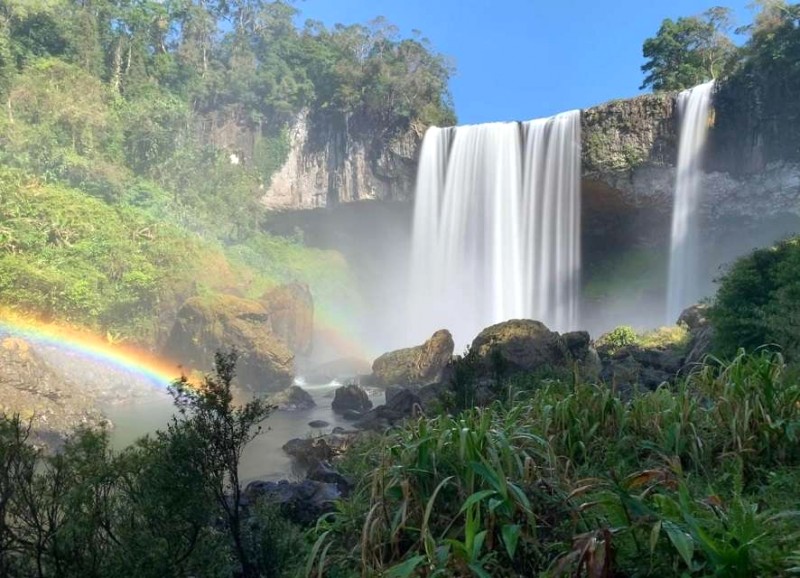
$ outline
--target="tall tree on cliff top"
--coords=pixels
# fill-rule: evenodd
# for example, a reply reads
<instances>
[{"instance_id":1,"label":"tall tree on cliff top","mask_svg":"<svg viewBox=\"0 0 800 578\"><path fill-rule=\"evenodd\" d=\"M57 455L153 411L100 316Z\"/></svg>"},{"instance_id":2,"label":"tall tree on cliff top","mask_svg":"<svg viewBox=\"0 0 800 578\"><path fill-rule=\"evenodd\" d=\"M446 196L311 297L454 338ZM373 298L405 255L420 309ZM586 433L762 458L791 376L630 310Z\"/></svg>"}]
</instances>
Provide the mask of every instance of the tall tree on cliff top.
<instances>
[{"instance_id":1,"label":"tall tree on cliff top","mask_svg":"<svg viewBox=\"0 0 800 578\"><path fill-rule=\"evenodd\" d=\"M647 74L640 88L644 89L650 87L656 91L684 89L718 77L734 62L737 50L727 34L731 27L731 14L729 8L715 7L698 16L680 18L676 21L665 19L655 37L648 38L643 45L643 56L649 60L640 68Z\"/></svg>"}]
</instances>

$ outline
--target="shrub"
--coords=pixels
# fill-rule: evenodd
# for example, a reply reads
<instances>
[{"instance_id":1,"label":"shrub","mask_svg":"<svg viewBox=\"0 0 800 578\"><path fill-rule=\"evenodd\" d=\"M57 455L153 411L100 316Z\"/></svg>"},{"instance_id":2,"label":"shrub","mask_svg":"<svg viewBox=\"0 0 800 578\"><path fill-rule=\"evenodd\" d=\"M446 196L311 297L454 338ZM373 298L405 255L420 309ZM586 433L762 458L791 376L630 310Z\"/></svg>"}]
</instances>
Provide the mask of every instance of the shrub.
<instances>
[{"instance_id":1,"label":"shrub","mask_svg":"<svg viewBox=\"0 0 800 578\"><path fill-rule=\"evenodd\" d=\"M635 330L629 326L619 326L598 338L596 345L599 347L605 347L612 353L623 347L637 343L638 336Z\"/></svg>"},{"instance_id":2,"label":"shrub","mask_svg":"<svg viewBox=\"0 0 800 578\"><path fill-rule=\"evenodd\" d=\"M604 386L543 381L527 400L470 409L458 415L414 420L376 440L361 445L341 467L360 482L351 499L341 502L337 513L321 518L315 530L317 540L307 562L308 575L463 576L772 576L785 574L798 536L795 513L781 510L797 499L797 491L783 481L783 501L763 499L763 483L779 484L767 471L800 463L800 385L786 373L782 356L763 352L757 355L740 354L732 362L707 365L673 391L665 387L623 401Z\"/></svg>"},{"instance_id":3,"label":"shrub","mask_svg":"<svg viewBox=\"0 0 800 578\"><path fill-rule=\"evenodd\" d=\"M800 237L784 241L771 248L760 249L738 260L719 281L719 289L709 315L715 329L715 346L719 354L727 356L734 354L739 347L752 350L764 344L773 344L781 348L787 360L794 361L800 359Z\"/></svg>"}]
</instances>

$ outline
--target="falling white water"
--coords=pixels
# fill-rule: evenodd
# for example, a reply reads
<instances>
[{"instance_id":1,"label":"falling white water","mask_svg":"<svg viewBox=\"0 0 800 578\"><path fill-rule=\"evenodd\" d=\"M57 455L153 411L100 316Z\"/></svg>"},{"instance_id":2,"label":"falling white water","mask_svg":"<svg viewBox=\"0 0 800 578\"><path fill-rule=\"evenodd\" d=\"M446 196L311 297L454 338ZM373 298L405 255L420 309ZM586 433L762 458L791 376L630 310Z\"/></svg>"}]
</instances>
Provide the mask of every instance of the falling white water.
<instances>
[{"instance_id":1,"label":"falling white water","mask_svg":"<svg viewBox=\"0 0 800 578\"><path fill-rule=\"evenodd\" d=\"M699 243L699 228L697 211L700 197L700 182L703 156L708 131L709 113L713 88L713 81L682 92L678 96L678 111L680 122L678 161L672 220L667 299L666 322L670 324L674 323L684 308L696 302L700 298Z\"/></svg>"},{"instance_id":2,"label":"falling white water","mask_svg":"<svg viewBox=\"0 0 800 578\"><path fill-rule=\"evenodd\" d=\"M556 331L576 328L580 269L580 111L572 111L550 118L521 123L499 123L428 130L422 145L417 183L412 250L411 285L409 295L409 340L422 340L439 328L449 328L460 345L469 341L485 326L512 318L539 319Z\"/></svg>"}]
</instances>

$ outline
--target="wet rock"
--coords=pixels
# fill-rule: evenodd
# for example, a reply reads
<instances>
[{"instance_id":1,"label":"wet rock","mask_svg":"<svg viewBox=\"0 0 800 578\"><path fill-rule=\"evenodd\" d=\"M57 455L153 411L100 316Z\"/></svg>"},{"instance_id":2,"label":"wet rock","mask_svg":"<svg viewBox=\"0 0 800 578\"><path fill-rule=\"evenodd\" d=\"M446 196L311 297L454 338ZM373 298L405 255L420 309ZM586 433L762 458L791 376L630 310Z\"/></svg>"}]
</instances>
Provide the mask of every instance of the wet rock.
<instances>
[{"instance_id":1,"label":"wet rock","mask_svg":"<svg viewBox=\"0 0 800 578\"><path fill-rule=\"evenodd\" d=\"M331 408L338 413L343 413L349 410L361 412L371 409L373 405L366 391L356 384L349 384L339 388L335 392Z\"/></svg>"},{"instance_id":2,"label":"wet rock","mask_svg":"<svg viewBox=\"0 0 800 578\"><path fill-rule=\"evenodd\" d=\"M239 350L241 355L236 369L239 382L259 390L275 391L291 385L293 377L294 355L286 344L271 332L269 309L261 302L225 295L208 297L194 297L187 300L181 308L165 347L167 356L180 361L190 367L210 371L216 351L233 347Z\"/></svg>"},{"instance_id":3,"label":"wet rock","mask_svg":"<svg viewBox=\"0 0 800 578\"><path fill-rule=\"evenodd\" d=\"M268 403L275 406L280 410L289 411L308 410L314 408L316 404L312 396L299 386L293 385L279 393L271 395L268 399Z\"/></svg>"},{"instance_id":4,"label":"wet rock","mask_svg":"<svg viewBox=\"0 0 800 578\"><path fill-rule=\"evenodd\" d=\"M421 399L415 392L409 389L405 389L394 394L386 404L377 407L365 413L359 420L355 422L354 426L360 429L379 431L397 425L408 417L421 414L423 411Z\"/></svg>"},{"instance_id":5,"label":"wet rock","mask_svg":"<svg viewBox=\"0 0 800 578\"><path fill-rule=\"evenodd\" d=\"M306 478L315 481L334 484L343 496L346 497L355 485L351 481L341 474L328 462L322 461L312 468L307 473Z\"/></svg>"},{"instance_id":6,"label":"wet rock","mask_svg":"<svg viewBox=\"0 0 800 578\"><path fill-rule=\"evenodd\" d=\"M267 481L253 481L245 488L244 497L252 503L262 499L280 505L282 514L294 522L303 525L311 525L323 514L334 510L335 502L343 496L336 483L329 483L307 479L300 482L291 482L283 480L277 482Z\"/></svg>"},{"instance_id":7,"label":"wet rock","mask_svg":"<svg viewBox=\"0 0 800 578\"><path fill-rule=\"evenodd\" d=\"M430 339L420 346L397 350L384 354L375 360L372 367L372 378L370 382L376 385L404 385L415 384L424 385L438 381L441 377L443 371L452 358L454 347L454 342L449 330L438 330Z\"/></svg>"},{"instance_id":8,"label":"wet rock","mask_svg":"<svg viewBox=\"0 0 800 578\"><path fill-rule=\"evenodd\" d=\"M316 429L325 428L330 426L329 422L322 420L316 420L309 422L309 426Z\"/></svg>"}]
</instances>

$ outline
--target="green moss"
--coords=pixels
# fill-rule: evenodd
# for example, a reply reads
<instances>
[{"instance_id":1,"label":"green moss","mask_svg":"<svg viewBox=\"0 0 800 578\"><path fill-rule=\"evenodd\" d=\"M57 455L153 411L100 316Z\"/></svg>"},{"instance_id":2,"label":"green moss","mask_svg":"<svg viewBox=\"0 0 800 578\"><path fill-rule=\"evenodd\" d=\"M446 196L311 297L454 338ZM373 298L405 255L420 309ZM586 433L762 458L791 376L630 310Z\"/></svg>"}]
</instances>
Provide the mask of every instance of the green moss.
<instances>
[{"instance_id":1,"label":"green moss","mask_svg":"<svg viewBox=\"0 0 800 578\"><path fill-rule=\"evenodd\" d=\"M664 326L651 331L645 332L638 336L637 343L642 347L648 349L667 349L684 350L687 346L691 338L689 331L684 325L676 325L674 326Z\"/></svg>"}]
</instances>

